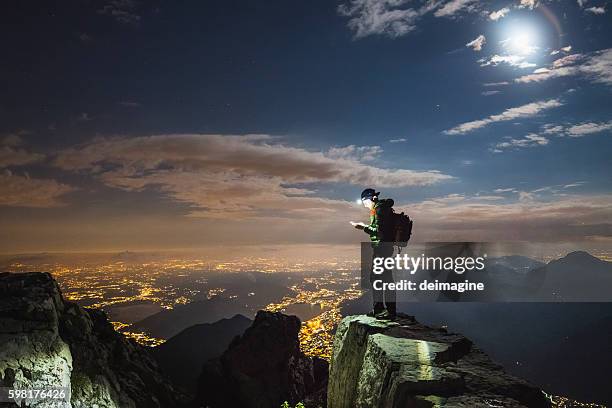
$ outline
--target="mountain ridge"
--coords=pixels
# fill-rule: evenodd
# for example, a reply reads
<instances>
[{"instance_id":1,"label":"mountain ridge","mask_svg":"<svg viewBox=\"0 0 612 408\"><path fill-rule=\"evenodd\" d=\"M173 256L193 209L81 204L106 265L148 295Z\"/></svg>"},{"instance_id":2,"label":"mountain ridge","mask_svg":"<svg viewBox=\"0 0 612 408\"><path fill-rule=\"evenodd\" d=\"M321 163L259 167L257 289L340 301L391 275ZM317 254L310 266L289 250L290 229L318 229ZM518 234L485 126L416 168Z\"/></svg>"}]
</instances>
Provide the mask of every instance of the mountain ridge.
<instances>
[{"instance_id":1,"label":"mountain ridge","mask_svg":"<svg viewBox=\"0 0 612 408\"><path fill-rule=\"evenodd\" d=\"M252 324L251 320L239 313L232 317L223 319L213 323L204 323L188 327L158 346L152 349L152 353L165 374L169 376L175 385L180 386L192 395L196 392L197 381L203 366L207 360L220 356L227 348L233 339L244 332Z\"/></svg>"}]
</instances>

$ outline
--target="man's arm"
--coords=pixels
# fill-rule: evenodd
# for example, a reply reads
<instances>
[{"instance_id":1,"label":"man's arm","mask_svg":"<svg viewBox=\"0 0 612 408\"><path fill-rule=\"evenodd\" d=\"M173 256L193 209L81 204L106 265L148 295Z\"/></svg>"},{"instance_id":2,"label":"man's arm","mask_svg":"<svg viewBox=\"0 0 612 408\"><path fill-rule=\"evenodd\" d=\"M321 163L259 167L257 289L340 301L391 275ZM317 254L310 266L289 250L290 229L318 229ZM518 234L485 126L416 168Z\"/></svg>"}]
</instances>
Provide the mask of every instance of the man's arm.
<instances>
[{"instance_id":1,"label":"man's arm","mask_svg":"<svg viewBox=\"0 0 612 408\"><path fill-rule=\"evenodd\" d=\"M379 228L379 224L378 209L374 209L376 210L372 210L370 218L370 224L363 227L364 231L370 235L376 235L378 232Z\"/></svg>"}]
</instances>

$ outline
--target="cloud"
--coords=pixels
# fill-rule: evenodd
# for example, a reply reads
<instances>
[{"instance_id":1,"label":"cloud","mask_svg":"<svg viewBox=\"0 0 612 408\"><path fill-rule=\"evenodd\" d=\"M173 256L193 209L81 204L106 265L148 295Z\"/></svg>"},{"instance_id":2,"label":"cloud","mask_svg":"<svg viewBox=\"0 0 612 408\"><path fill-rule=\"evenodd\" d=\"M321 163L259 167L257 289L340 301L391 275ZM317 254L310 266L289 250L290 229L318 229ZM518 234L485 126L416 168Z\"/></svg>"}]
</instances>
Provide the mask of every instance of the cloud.
<instances>
[{"instance_id":1,"label":"cloud","mask_svg":"<svg viewBox=\"0 0 612 408\"><path fill-rule=\"evenodd\" d=\"M525 8L532 9L538 6L538 4L536 0L520 0L519 6L517 7L521 8Z\"/></svg>"},{"instance_id":2,"label":"cloud","mask_svg":"<svg viewBox=\"0 0 612 408\"><path fill-rule=\"evenodd\" d=\"M560 125L548 124L547 124L542 127L542 132L546 134L553 134L560 133L564 132L564 127Z\"/></svg>"},{"instance_id":3,"label":"cloud","mask_svg":"<svg viewBox=\"0 0 612 408\"><path fill-rule=\"evenodd\" d=\"M30 152L20 147L24 142L21 136L22 132L6 135L0 139L0 168L4 168L12 166L19 166L34 163L44 159L45 155Z\"/></svg>"},{"instance_id":4,"label":"cloud","mask_svg":"<svg viewBox=\"0 0 612 408\"><path fill-rule=\"evenodd\" d=\"M567 135L574 137L580 137L591 134L606 131L612 130L612 121L604 123L598 123L588 122L571 126L566 130Z\"/></svg>"},{"instance_id":5,"label":"cloud","mask_svg":"<svg viewBox=\"0 0 612 408\"><path fill-rule=\"evenodd\" d=\"M478 37L471 41L466 44L466 47L472 48L475 51L481 51L486 42L486 37L482 34L478 36Z\"/></svg>"},{"instance_id":6,"label":"cloud","mask_svg":"<svg viewBox=\"0 0 612 408\"><path fill-rule=\"evenodd\" d=\"M601 237L608 238L612 237L612 195L585 195L571 194L543 196L534 192L512 191L517 193L514 199L504 203L479 200L478 196L465 196L460 200L449 200L445 197L427 200L405 206L398 206L398 210L405 211L414 219L419 221L419 235L415 238L421 241L467 241L471 240L480 241L519 240L539 242L586 241Z\"/></svg>"},{"instance_id":7,"label":"cloud","mask_svg":"<svg viewBox=\"0 0 612 408\"><path fill-rule=\"evenodd\" d=\"M583 64L579 66L580 73L595 82L603 83L607 85L612 85L612 48L593 53Z\"/></svg>"},{"instance_id":8,"label":"cloud","mask_svg":"<svg viewBox=\"0 0 612 408\"><path fill-rule=\"evenodd\" d=\"M110 16L120 23L127 24L138 24L142 17L134 12L137 5L135 1L131 0L109 0L102 8L97 11L100 14Z\"/></svg>"},{"instance_id":9,"label":"cloud","mask_svg":"<svg viewBox=\"0 0 612 408\"><path fill-rule=\"evenodd\" d=\"M577 182L576 182L564 185L563 188L565 189L579 187L587 183L583 181L579 181Z\"/></svg>"},{"instance_id":10,"label":"cloud","mask_svg":"<svg viewBox=\"0 0 612 408\"><path fill-rule=\"evenodd\" d=\"M478 10L478 0L472 0L427 0L419 7L409 6L410 0L351 0L339 5L337 9L339 15L349 18L347 25L349 29L353 31L355 40L372 35L381 35L393 38L401 37L415 30L418 22L424 15L434 11L434 16L454 18L459 12L473 12Z\"/></svg>"},{"instance_id":11,"label":"cloud","mask_svg":"<svg viewBox=\"0 0 612 408\"><path fill-rule=\"evenodd\" d=\"M346 4L341 4L338 8L338 12L341 16L350 17L347 25L354 33L354 38L358 39L371 35L385 35L392 38L396 38L404 35L412 31L416 28L416 23L423 11L416 10L412 8L402 7L409 1L405 0L352 0Z\"/></svg>"},{"instance_id":12,"label":"cloud","mask_svg":"<svg viewBox=\"0 0 612 408\"><path fill-rule=\"evenodd\" d=\"M486 118L461 124L443 132L446 134L453 135L464 134L483 127L495 122L515 120L516 119L534 116L545 110L554 108L564 105L559 99L550 99L550 100L534 102L521 106L508 109L499 114L490 116Z\"/></svg>"},{"instance_id":13,"label":"cloud","mask_svg":"<svg viewBox=\"0 0 612 408\"><path fill-rule=\"evenodd\" d=\"M609 48L591 53L586 55L582 54L572 54L556 60L548 67L547 71L540 71L517 78L514 82L521 83L541 82L553 78L573 76L579 76L596 83L601 83L607 85L612 85L612 48Z\"/></svg>"},{"instance_id":14,"label":"cloud","mask_svg":"<svg viewBox=\"0 0 612 408\"><path fill-rule=\"evenodd\" d=\"M506 197L501 196L487 195L482 195L478 194L474 197L477 198L478 200L489 201L493 201L502 200Z\"/></svg>"},{"instance_id":15,"label":"cloud","mask_svg":"<svg viewBox=\"0 0 612 408\"><path fill-rule=\"evenodd\" d=\"M307 209L320 208L325 212L347 203L312 197L313 190L303 187L327 183L346 183L362 187L368 185L391 188L429 185L453 178L434 170L424 171L379 168L365 163L374 159L383 150L378 146L360 146L335 147L326 152L314 151L284 145L267 135L224 136L216 135L182 134L129 138L97 139L86 145L61 151L54 160L54 165L62 169L92 174L108 186L130 191L155 189L180 202L187 203L193 207L192 214L223 217L238 216L262 216L268 214L282 214L295 216Z\"/></svg>"},{"instance_id":16,"label":"cloud","mask_svg":"<svg viewBox=\"0 0 612 408\"><path fill-rule=\"evenodd\" d=\"M505 7L499 10L495 11L494 11L489 14L489 19L495 21L496 21L506 16L510 11L511 10L507 7Z\"/></svg>"},{"instance_id":17,"label":"cloud","mask_svg":"<svg viewBox=\"0 0 612 408\"><path fill-rule=\"evenodd\" d=\"M485 91L481 92L481 95L486 96L491 96L500 93L500 91L498 90L487 90L489 91Z\"/></svg>"},{"instance_id":18,"label":"cloud","mask_svg":"<svg viewBox=\"0 0 612 408\"><path fill-rule=\"evenodd\" d=\"M607 122L586 122L570 125L561 125L547 124L542 127L544 133L560 136L575 137L581 137L612 130L612 120Z\"/></svg>"},{"instance_id":19,"label":"cloud","mask_svg":"<svg viewBox=\"0 0 612 408\"><path fill-rule=\"evenodd\" d=\"M403 143L409 141L405 138L398 138L396 139L391 139L390 138L389 143Z\"/></svg>"},{"instance_id":20,"label":"cloud","mask_svg":"<svg viewBox=\"0 0 612 408\"><path fill-rule=\"evenodd\" d=\"M482 67L487 66L496 66L503 63L523 69L533 67L537 65L526 61L526 57L521 55L499 55L495 54L488 59L482 59L478 61Z\"/></svg>"},{"instance_id":21,"label":"cloud","mask_svg":"<svg viewBox=\"0 0 612 408\"><path fill-rule=\"evenodd\" d=\"M23 149L19 149L8 146L0 146L0 168L3 168L13 166L20 166L37 162L44 159L44 155L35 153L28 152Z\"/></svg>"},{"instance_id":22,"label":"cloud","mask_svg":"<svg viewBox=\"0 0 612 408\"><path fill-rule=\"evenodd\" d=\"M63 206L65 204L59 199L63 195L76 189L72 187L50 179L33 179L26 175L22 176L14 174L6 169L0 176L0 206L46 208Z\"/></svg>"},{"instance_id":23,"label":"cloud","mask_svg":"<svg viewBox=\"0 0 612 408\"><path fill-rule=\"evenodd\" d=\"M327 154L330 158L339 159L353 160L360 161L372 161L378 158L383 151L383 149L379 146L360 146L351 145L343 147L333 147L329 149Z\"/></svg>"},{"instance_id":24,"label":"cloud","mask_svg":"<svg viewBox=\"0 0 612 408\"><path fill-rule=\"evenodd\" d=\"M460 12L472 12L477 10L478 4L478 0L451 0L446 2L443 6L434 12L435 17L453 17Z\"/></svg>"},{"instance_id":25,"label":"cloud","mask_svg":"<svg viewBox=\"0 0 612 408\"><path fill-rule=\"evenodd\" d=\"M501 81L503 82L484 83L483 86L488 87L502 86L509 85L509 82L505 81Z\"/></svg>"},{"instance_id":26,"label":"cloud","mask_svg":"<svg viewBox=\"0 0 612 408\"><path fill-rule=\"evenodd\" d=\"M530 202L535 200L535 194L531 192L521 191L518 192L519 201L522 202Z\"/></svg>"},{"instance_id":27,"label":"cloud","mask_svg":"<svg viewBox=\"0 0 612 408\"><path fill-rule=\"evenodd\" d=\"M591 7L584 9L587 11L593 14L601 15L606 13L605 7L601 6L602 7L597 7L593 6L595 7Z\"/></svg>"},{"instance_id":28,"label":"cloud","mask_svg":"<svg viewBox=\"0 0 612 408\"><path fill-rule=\"evenodd\" d=\"M527 135L523 138L513 138L509 139L509 141L496 144L492 151L498 153L505 149L514 149L547 145L549 141L546 137L536 134L532 133Z\"/></svg>"},{"instance_id":29,"label":"cloud","mask_svg":"<svg viewBox=\"0 0 612 408\"><path fill-rule=\"evenodd\" d=\"M559 186L544 186L542 187L541 187L531 191L531 193L535 193L550 192L556 193L558 191L554 188Z\"/></svg>"},{"instance_id":30,"label":"cloud","mask_svg":"<svg viewBox=\"0 0 612 408\"><path fill-rule=\"evenodd\" d=\"M527 60L530 55L535 53L540 48L528 43L525 39L520 36L513 36L498 42L504 50L506 54L494 54L486 58L481 58L478 62L481 67L490 66L497 66L501 64L505 64L523 69L530 68L538 65Z\"/></svg>"},{"instance_id":31,"label":"cloud","mask_svg":"<svg viewBox=\"0 0 612 408\"><path fill-rule=\"evenodd\" d=\"M551 51L550 55L556 55L560 53L561 51L565 53L569 53L572 49L572 46L570 45L563 47L558 50L555 50Z\"/></svg>"},{"instance_id":32,"label":"cloud","mask_svg":"<svg viewBox=\"0 0 612 408\"><path fill-rule=\"evenodd\" d=\"M14 147L22 144L23 142L22 136L23 132L16 132L18 133L13 133L5 135L1 137L0 138L0 146L5 146Z\"/></svg>"},{"instance_id":33,"label":"cloud","mask_svg":"<svg viewBox=\"0 0 612 408\"><path fill-rule=\"evenodd\" d=\"M552 69L557 69L573 65L585 59L585 56L582 54L576 53L578 54L573 54L557 59L553 61L550 67Z\"/></svg>"}]
</instances>

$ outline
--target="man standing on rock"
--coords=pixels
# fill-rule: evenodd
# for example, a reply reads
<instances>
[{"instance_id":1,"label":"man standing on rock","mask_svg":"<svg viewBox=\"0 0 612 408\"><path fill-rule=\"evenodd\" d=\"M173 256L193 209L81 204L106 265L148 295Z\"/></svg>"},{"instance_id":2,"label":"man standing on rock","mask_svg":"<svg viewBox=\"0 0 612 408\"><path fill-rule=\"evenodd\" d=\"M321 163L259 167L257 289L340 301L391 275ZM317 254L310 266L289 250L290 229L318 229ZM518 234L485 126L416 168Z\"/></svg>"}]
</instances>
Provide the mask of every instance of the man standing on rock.
<instances>
[{"instance_id":1,"label":"man standing on rock","mask_svg":"<svg viewBox=\"0 0 612 408\"><path fill-rule=\"evenodd\" d=\"M355 228L364 230L370 237L371 244L373 249L373 259L381 257L387 258L392 256L394 251L393 246L394 235L393 214L392 206L395 202L391 199L378 199L380 193L371 188L366 188L361 194L361 202L370 212L370 221L369 225L362 222L350 222ZM373 311L370 313L378 318L394 318L396 315L396 295L395 291L389 290L375 290L372 286L373 304ZM385 268L381 275L375 275L372 268L370 268L370 284L372 285L375 279L390 283L394 281L392 270Z\"/></svg>"}]
</instances>

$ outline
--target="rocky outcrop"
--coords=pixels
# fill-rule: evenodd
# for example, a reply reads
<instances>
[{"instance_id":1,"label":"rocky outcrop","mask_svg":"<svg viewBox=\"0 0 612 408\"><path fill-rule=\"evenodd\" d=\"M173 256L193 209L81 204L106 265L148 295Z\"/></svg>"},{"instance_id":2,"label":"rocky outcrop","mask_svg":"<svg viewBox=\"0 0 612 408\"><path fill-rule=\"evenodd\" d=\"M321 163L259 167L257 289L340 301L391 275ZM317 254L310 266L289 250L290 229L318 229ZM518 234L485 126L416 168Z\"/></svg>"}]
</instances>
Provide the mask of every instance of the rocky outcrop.
<instances>
[{"instance_id":1,"label":"rocky outcrop","mask_svg":"<svg viewBox=\"0 0 612 408\"><path fill-rule=\"evenodd\" d=\"M209 361L204 367L199 383L198 396L197 400L200 406L215 408L220 407L278 408L285 400L294 405L298 402L305 402L308 408L325 407L325 388L327 381L327 363L322 359L306 357L301 352L299 348L298 334L300 329L300 321L298 317L263 311L259 311L252 325L242 335L234 340L220 358Z\"/></svg>"},{"instance_id":2,"label":"rocky outcrop","mask_svg":"<svg viewBox=\"0 0 612 408\"><path fill-rule=\"evenodd\" d=\"M508 374L466 338L460 335L448 333L443 329L434 329L418 323L411 317L403 316L394 321L385 321L362 315L345 317L337 329L330 368L328 391L328 408L437 407L456 408L502 407L506 408L533 407L549 407L550 403L540 390L524 381Z\"/></svg>"},{"instance_id":3,"label":"rocky outcrop","mask_svg":"<svg viewBox=\"0 0 612 408\"><path fill-rule=\"evenodd\" d=\"M67 387L71 390L70 406L76 408L109 408L174 407L178 406L176 394L159 372L156 363L147 350L115 331L102 311L84 309L75 304L63 300L58 285L48 273L26 273L20 274L0 273L0 386L23 388ZM39 407L47 407L44 401Z\"/></svg>"}]
</instances>

